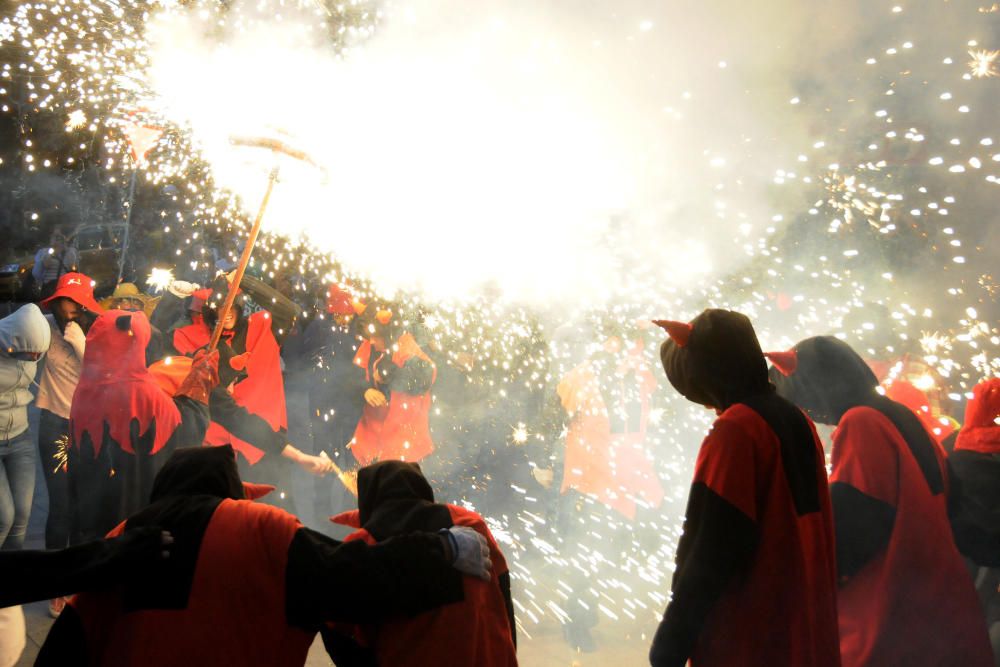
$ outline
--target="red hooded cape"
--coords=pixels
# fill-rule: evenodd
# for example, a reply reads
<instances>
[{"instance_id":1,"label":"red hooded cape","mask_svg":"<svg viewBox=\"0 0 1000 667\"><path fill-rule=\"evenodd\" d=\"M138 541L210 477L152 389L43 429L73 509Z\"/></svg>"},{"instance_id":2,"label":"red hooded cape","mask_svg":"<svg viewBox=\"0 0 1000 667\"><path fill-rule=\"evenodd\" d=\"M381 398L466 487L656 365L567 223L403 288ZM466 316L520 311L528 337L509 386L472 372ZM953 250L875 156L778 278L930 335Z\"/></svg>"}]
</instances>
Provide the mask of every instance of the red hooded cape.
<instances>
[{"instance_id":1,"label":"red hooded cape","mask_svg":"<svg viewBox=\"0 0 1000 667\"><path fill-rule=\"evenodd\" d=\"M151 328L144 313L113 310L101 314L90 329L79 383L74 394L70 418L73 443L78 448L84 433L89 433L97 457L102 446L105 423L113 441L126 452L133 454L130 427L133 420L137 421L140 436L146 433L155 421L156 431L151 454L155 454L165 445L180 423L181 416L174 402L163 390L145 366L145 350L151 336ZM128 329L123 331L117 324L119 318L129 318Z\"/></svg>"},{"instance_id":2,"label":"red hooded cape","mask_svg":"<svg viewBox=\"0 0 1000 667\"><path fill-rule=\"evenodd\" d=\"M965 422L956 440L955 450L971 451L983 454L1000 454L1000 425L997 421L1000 416L1000 378L992 378L977 385L973 391L973 397L966 406Z\"/></svg>"},{"instance_id":3,"label":"red hooded cape","mask_svg":"<svg viewBox=\"0 0 1000 667\"><path fill-rule=\"evenodd\" d=\"M233 386L232 395L237 404L266 421L274 431L287 428L283 380L280 362L280 349L271 329L270 313L260 311L248 317L245 353L236 358L244 360L247 377ZM214 446L230 444L252 464L256 464L265 455L263 450L233 435L219 424L212 422L205 437L205 444ZM211 330L205 323L187 325L175 331L174 346L182 354L189 355L206 346L210 342Z\"/></svg>"},{"instance_id":4,"label":"red hooded cape","mask_svg":"<svg viewBox=\"0 0 1000 667\"><path fill-rule=\"evenodd\" d=\"M429 425L429 416L432 400L430 391L418 395L414 395L399 391L394 391L387 406L375 407L366 404L349 448L362 466L382 460L420 461L434 451ZM419 358L433 365L432 361L421 349L412 335L405 332L397 342L390 361L401 369L411 358ZM353 362L365 370L367 382L371 382L369 364L373 350L371 343L366 340L360 347Z\"/></svg>"},{"instance_id":5,"label":"red hooded cape","mask_svg":"<svg viewBox=\"0 0 1000 667\"><path fill-rule=\"evenodd\" d=\"M843 667L878 667L889 665L986 667L993 664L984 619L970 578L953 540L947 512L947 478L943 450L934 442L936 480L928 479L906 441L887 416L869 406L858 406L845 413L833 435L831 484L845 484L893 509L894 520L887 544L840 588L838 600Z\"/></svg>"}]
</instances>

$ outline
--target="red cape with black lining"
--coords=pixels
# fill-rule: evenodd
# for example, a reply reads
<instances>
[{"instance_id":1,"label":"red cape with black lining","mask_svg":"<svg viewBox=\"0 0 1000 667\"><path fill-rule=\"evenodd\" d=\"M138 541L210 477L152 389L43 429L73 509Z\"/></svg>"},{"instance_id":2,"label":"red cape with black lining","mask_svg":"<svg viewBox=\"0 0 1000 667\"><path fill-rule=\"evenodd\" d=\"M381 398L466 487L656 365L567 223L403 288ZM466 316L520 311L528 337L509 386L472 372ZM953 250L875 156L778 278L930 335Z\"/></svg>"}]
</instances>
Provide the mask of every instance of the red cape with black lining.
<instances>
[{"instance_id":1,"label":"red cape with black lining","mask_svg":"<svg viewBox=\"0 0 1000 667\"><path fill-rule=\"evenodd\" d=\"M361 540L371 545L394 536L417 531L435 531L453 526L469 526L487 538L493 565L491 581L487 582L469 577L463 579L464 599L462 603L442 607L412 618L393 620L376 627L335 627L323 634L332 658L337 659L337 647L349 640L371 653L375 664L396 667L416 667L446 665L475 665L479 667L515 667L517 663L509 574L504 557L481 515L457 506L435 503L432 490L417 464L398 461L385 461L361 469L358 476L359 510L345 512L331 518L333 522L357 529L345 541Z\"/></svg>"},{"instance_id":2,"label":"red cape with black lining","mask_svg":"<svg viewBox=\"0 0 1000 667\"><path fill-rule=\"evenodd\" d=\"M847 344L833 337L814 337L795 345L797 363L793 373L771 372L780 392L823 421L838 425L833 434L831 490L834 505L840 585L838 603L841 651L844 667L880 667L886 665L986 667L993 664L984 619L970 578L953 540L947 509L948 475L943 451L911 410L875 392L878 381L869 367Z\"/></svg>"},{"instance_id":3,"label":"red cape with black lining","mask_svg":"<svg viewBox=\"0 0 1000 667\"><path fill-rule=\"evenodd\" d=\"M397 460L413 462L420 461L434 451L429 424L429 416L432 400L430 390L420 394L411 394L397 390L392 392L387 405L378 407L365 404L362 415L349 446L353 454L362 466L378 461ZM412 334L404 333L398 340L390 357L379 361L392 364L400 370L412 359L419 359L434 367L431 360L419 346ZM367 382L372 383L370 364L372 355L377 354L370 341L364 341L354 358L355 365L365 370ZM433 369L431 383L436 379L436 368Z\"/></svg>"},{"instance_id":4,"label":"red cape with black lining","mask_svg":"<svg viewBox=\"0 0 1000 667\"><path fill-rule=\"evenodd\" d=\"M51 629L36 663L42 667L84 665L171 667L178 665L258 665L296 667L303 665L318 628L327 622L362 623L420 614L435 606L462 601L462 577L444 559L439 535L413 533L370 548L360 542L342 544L303 527L295 517L280 509L248 500L262 489L241 484L232 447L178 449L156 477L150 505L113 530L112 535L152 525L170 531L174 538L169 557L122 576L116 586L75 596Z\"/></svg>"},{"instance_id":5,"label":"red cape with black lining","mask_svg":"<svg viewBox=\"0 0 1000 667\"><path fill-rule=\"evenodd\" d=\"M948 460L948 466L955 479L950 500L950 509L953 533L960 551L979 565L994 568L1000 567L1000 423L1000 378L992 378L977 385L973 390L973 397L967 404L964 423L955 440L955 448Z\"/></svg>"},{"instance_id":6,"label":"red cape with black lining","mask_svg":"<svg viewBox=\"0 0 1000 667\"><path fill-rule=\"evenodd\" d=\"M281 371L280 349L272 331L270 315L264 310L251 315L247 320L247 328L245 349L234 349L234 362L245 364L246 377L234 385L231 392L235 402L249 412L262 418L276 432L287 428L283 378ZM265 453L262 449L233 435L218 423L212 421L206 434L205 444L215 446L230 444L253 465L259 462ZM212 332L206 323L196 323L176 330L174 336L174 346L180 354L191 355L209 344ZM233 344L224 337L220 344Z\"/></svg>"},{"instance_id":7,"label":"red cape with black lining","mask_svg":"<svg viewBox=\"0 0 1000 667\"><path fill-rule=\"evenodd\" d=\"M661 349L661 358L670 383L689 400L714 407L720 413L699 451L682 535L677 552L671 599L653 642L649 658L654 667L683 667L689 658L694 667L745 665L800 665L840 667L836 622L836 578L832 518L822 447L810 421L802 412L775 394L768 382L766 365L748 318L730 311L707 310L686 327L676 328Z\"/></svg>"}]
</instances>

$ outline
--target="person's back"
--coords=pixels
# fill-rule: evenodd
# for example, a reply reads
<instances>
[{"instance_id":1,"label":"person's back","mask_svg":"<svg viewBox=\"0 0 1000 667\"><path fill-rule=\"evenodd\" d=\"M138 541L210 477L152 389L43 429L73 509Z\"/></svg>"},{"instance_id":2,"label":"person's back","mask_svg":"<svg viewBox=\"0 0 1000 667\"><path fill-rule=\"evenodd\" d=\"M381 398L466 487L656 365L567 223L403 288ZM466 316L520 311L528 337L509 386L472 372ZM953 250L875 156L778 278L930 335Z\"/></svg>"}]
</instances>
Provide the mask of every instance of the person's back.
<instances>
[{"instance_id":1,"label":"person's back","mask_svg":"<svg viewBox=\"0 0 1000 667\"><path fill-rule=\"evenodd\" d=\"M961 664L967 667L992 664L986 645L985 622L968 573L952 539L947 506L947 474L942 451L907 407L886 400L882 410L861 405L845 412L834 434L832 484L849 486L885 505L885 513L893 513L892 526L881 547L847 577L845 572L838 599L842 653L846 667L894 664L923 665ZM840 504L837 511L865 511L865 506ZM914 435L907 433L896 424L905 419ZM923 443L911 442L919 437Z\"/></svg>"},{"instance_id":2,"label":"person's back","mask_svg":"<svg viewBox=\"0 0 1000 667\"><path fill-rule=\"evenodd\" d=\"M836 580L832 517L823 451L812 425L802 412L775 394L768 382L766 364L748 319L731 311L707 310L690 324L658 321L672 336L661 348L661 357L669 382L691 402L715 408L719 416L701 446L689 497L683 536L678 544L671 599L650 650L650 662L656 667L682 667L689 658L695 667L746 665L794 665L798 667L840 667L836 609Z\"/></svg>"},{"instance_id":3,"label":"person's back","mask_svg":"<svg viewBox=\"0 0 1000 667\"><path fill-rule=\"evenodd\" d=\"M317 628L329 621L356 622L379 621L392 614L420 613L435 605L462 599L462 579L448 564L438 535L407 535L383 546L342 545L303 527L295 517L275 507L256 504L244 497L255 495L261 488L241 485L231 446L180 449L157 475L152 504L112 532L154 525L169 529L175 541L168 561L109 592L76 595L53 627L40 654L38 665L92 664L97 665L192 666L229 664L273 666L303 665ZM375 580L382 586L371 587L363 582Z\"/></svg>"},{"instance_id":4,"label":"person's back","mask_svg":"<svg viewBox=\"0 0 1000 667\"><path fill-rule=\"evenodd\" d=\"M800 341L790 352L778 353L784 358L770 374L780 393L806 411L814 420L836 426L833 436L830 487L835 519L838 580L838 610L841 653L845 667L880 667L884 665L985 667L992 664L984 619L969 575L956 548L948 518L947 498L949 481L942 449L911 410L879 393L877 378L862 358L844 342L833 336L817 336Z\"/></svg>"},{"instance_id":5,"label":"person's back","mask_svg":"<svg viewBox=\"0 0 1000 667\"><path fill-rule=\"evenodd\" d=\"M332 657L341 665L348 654L354 662L360 654L366 660L385 667L410 667L434 665L461 667L512 667L517 665L516 640L509 574L504 558L483 519L477 513L457 506L435 503L432 490L417 464L397 461L385 461L361 469L358 476L359 510L345 513L333 518L334 522L359 528L347 540L361 540L373 544L398 535L416 531L435 531L455 526L470 526L487 539L493 568L489 582L465 577L463 602L440 607L411 618L399 618L374 626L356 628L334 627L324 631L324 640Z\"/></svg>"}]
</instances>

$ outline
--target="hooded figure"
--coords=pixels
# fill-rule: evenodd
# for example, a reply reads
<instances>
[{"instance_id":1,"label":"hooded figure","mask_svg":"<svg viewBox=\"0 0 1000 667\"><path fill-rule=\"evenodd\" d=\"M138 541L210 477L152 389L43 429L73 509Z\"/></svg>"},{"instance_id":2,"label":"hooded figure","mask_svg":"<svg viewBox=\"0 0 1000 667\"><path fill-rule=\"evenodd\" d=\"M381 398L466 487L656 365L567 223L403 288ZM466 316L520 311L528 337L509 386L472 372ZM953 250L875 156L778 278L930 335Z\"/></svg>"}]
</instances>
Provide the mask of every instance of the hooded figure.
<instances>
[{"instance_id":1,"label":"hooded figure","mask_svg":"<svg viewBox=\"0 0 1000 667\"><path fill-rule=\"evenodd\" d=\"M490 581L464 579L464 602L438 608L415 617L390 621L377 627L328 629L323 636L329 652L338 666L379 665L396 667L442 665L489 667L513 667L517 665L514 617L509 574L504 557L482 517L472 511L453 505L435 503L433 492L418 464L398 461L383 461L361 469L358 474L358 510L346 512L332 518L334 522L358 529L346 539L375 544L396 536L421 531L437 531L455 526L470 526L487 540L493 565Z\"/></svg>"},{"instance_id":2,"label":"hooded figure","mask_svg":"<svg viewBox=\"0 0 1000 667\"><path fill-rule=\"evenodd\" d=\"M373 335L361 344L353 362L364 371L367 388L362 415L349 446L356 459L363 465L385 460L420 461L434 451L429 424L429 416L432 399L430 389L436 379L436 367L419 345L411 333L404 333L390 346L393 339L392 312L380 310L376 316L377 323L368 325Z\"/></svg>"},{"instance_id":3,"label":"hooded figure","mask_svg":"<svg viewBox=\"0 0 1000 667\"><path fill-rule=\"evenodd\" d=\"M88 336L80 380L75 391L71 410L68 461L70 504L73 509L73 543L100 537L126 517L147 503L154 477L172 450L181 445L201 444L208 422L208 394L219 381L214 367L217 357L201 357L192 367L173 398L164 391L145 367L145 351L150 338L150 326L144 314L113 310L103 313L94 323Z\"/></svg>"},{"instance_id":4,"label":"hooded figure","mask_svg":"<svg viewBox=\"0 0 1000 667\"><path fill-rule=\"evenodd\" d=\"M977 385L966 408L965 421L955 440L954 450L948 458L950 477L949 501L953 532L958 549L977 566L975 584L986 616L995 662L1000 665L1000 423L1000 378L992 378Z\"/></svg>"},{"instance_id":5,"label":"hooded figure","mask_svg":"<svg viewBox=\"0 0 1000 667\"><path fill-rule=\"evenodd\" d=\"M247 474L257 481L285 485L285 470L282 455L309 469L319 463L318 457L304 455L288 444L286 402L279 347L300 313L300 308L276 290L255 278L245 275L231 311L227 314L218 348L220 353L220 386L211 394L211 421L204 443L213 446L231 444L247 465ZM174 331L173 345L180 354L190 356L208 346L229 287L225 276L220 276L211 288L194 292L193 298L204 301L201 319ZM270 308L247 315L244 311L245 302L244 289L256 303Z\"/></svg>"},{"instance_id":6,"label":"hooded figure","mask_svg":"<svg viewBox=\"0 0 1000 667\"><path fill-rule=\"evenodd\" d=\"M876 375L846 343L834 337L823 336L803 340L789 352L770 355L776 366L770 372L780 394L796 403L817 421L833 425L831 493L834 510L839 587L838 602L841 653L845 667L920 666L958 665L977 667L993 664L985 626L971 580L953 541L948 520L946 494L948 482L943 451L908 408L878 393Z\"/></svg>"},{"instance_id":7,"label":"hooded figure","mask_svg":"<svg viewBox=\"0 0 1000 667\"><path fill-rule=\"evenodd\" d=\"M40 309L35 304L26 304L10 315L0 320L0 441L9 441L28 430L27 405L34 399L29 389L37 370L37 362L48 349L51 341L50 327Z\"/></svg>"},{"instance_id":8,"label":"hooded figure","mask_svg":"<svg viewBox=\"0 0 1000 667\"><path fill-rule=\"evenodd\" d=\"M672 337L661 346L662 363L671 384L690 401L714 408L719 415L701 446L690 491L683 534L678 545L671 600L653 642L650 658L655 667L682 667L690 657L692 666L781 665L836 667L840 665L836 621L836 580L832 519L822 448L811 421L798 409L775 394L768 381L766 365L750 321L741 314L723 310L706 310L689 324L659 321Z\"/></svg>"},{"instance_id":9,"label":"hooded figure","mask_svg":"<svg viewBox=\"0 0 1000 667\"><path fill-rule=\"evenodd\" d=\"M0 474L4 480L0 494L0 546L6 549L18 549L23 545L32 503L37 455L35 446L29 430L27 407L33 398L30 388L36 374L38 360L50 347L51 333L48 323L36 305L29 303L0 321Z\"/></svg>"},{"instance_id":10,"label":"hooded figure","mask_svg":"<svg viewBox=\"0 0 1000 667\"><path fill-rule=\"evenodd\" d=\"M295 517L273 506L253 502L239 475L231 446L186 448L175 451L154 480L150 505L114 529L112 537L154 524L170 531L175 540L169 559L107 592L79 594L67 606L50 632L35 665L143 665L149 667L185 665L264 665L278 667L303 665L317 630L326 622L376 623L394 615L421 613L436 605L462 600L462 578L445 557L448 537L416 532L371 548L360 541L344 545L303 527ZM475 536L474 549L486 548Z\"/></svg>"},{"instance_id":11,"label":"hooded figure","mask_svg":"<svg viewBox=\"0 0 1000 667\"><path fill-rule=\"evenodd\" d=\"M274 334L271 313L262 310L247 317L244 313L245 298L240 293L233 307L233 325L225 329L219 344L222 386L212 395L212 422L206 436L206 444L215 445L229 444L252 465L259 463L267 453L278 455L286 444L287 419L278 340ZM179 353L189 356L208 345L218 317L217 312L227 293L227 284L220 279L212 290L203 290L201 295L206 300L202 310L204 321L175 330L173 344Z\"/></svg>"}]
</instances>

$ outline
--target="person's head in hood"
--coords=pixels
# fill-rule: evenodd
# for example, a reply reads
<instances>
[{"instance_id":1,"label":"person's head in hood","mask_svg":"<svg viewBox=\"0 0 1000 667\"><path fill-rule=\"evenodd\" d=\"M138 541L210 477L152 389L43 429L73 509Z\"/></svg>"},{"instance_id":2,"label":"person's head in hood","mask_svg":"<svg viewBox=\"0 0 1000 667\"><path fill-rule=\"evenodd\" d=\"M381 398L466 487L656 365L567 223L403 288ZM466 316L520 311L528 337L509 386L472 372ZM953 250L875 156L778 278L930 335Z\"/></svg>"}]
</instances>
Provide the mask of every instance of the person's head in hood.
<instances>
[{"instance_id":1,"label":"person's head in hood","mask_svg":"<svg viewBox=\"0 0 1000 667\"><path fill-rule=\"evenodd\" d=\"M236 462L234 451L230 445L215 447L186 447L175 450L155 477L149 502L155 502L167 497L204 495L222 498L241 499L245 497Z\"/></svg>"},{"instance_id":2,"label":"person's head in hood","mask_svg":"<svg viewBox=\"0 0 1000 667\"><path fill-rule=\"evenodd\" d=\"M108 382L145 377L147 373L145 361L145 353L151 337L151 327L144 313L118 310L109 310L101 314L93 324L88 336L83 365L81 379L91 382Z\"/></svg>"},{"instance_id":3,"label":"person's head in hood","mask_svg":"<svg viewBox=\"0 0 1000 667\"><path fill-rule=\"evenodd\" d=\"M429 482L424 476L419 465L415 463L391 460L387 460L370 465L360 469L358 475L358 496L359 518L362 525L368 523L376 513L384 511L394 504L409 505L416 503L434 504L434 494Z\"/></svg>"},{"instance_id":4,"label":"person's head in hood","mask_svg":"<svg viewBox=\"0 0 1000 667\"><path fill-rule=\"evenodd\" d=\"M722 411L746 398L772 391L768 379L766 363L750 319L738 312L717 309L707 309L689 323L658 320L657 324L666 330L671 337L661 345L660 356L667 378L677 391L690 401Z\"/></svg>"},{"instance_id":5,"label":"person's head in hood","mask_svg":"<svg viewBox=\"0 0 1000 667\"><path fill-rule=\"evenodd\" d=\"M877 393L878 380L869 366L847 343L833 336L815 336L799 342L788 352L768 354L774 363L770 371L770 377L780 395L805 410L815 422L836 426L845 412L856 406L868 403Z\"/></svg>"},{"instance_id":6,"label":"person's head in hood","mask_svg":"<svg viewBox=\"0 0 1000 667\"><path fill-rule=\"evenodd\" d=\"M48 350L51 338L51 331L46 320L40 309L34 304L26 304L10 315L0 320L0 353L4 358L13 362L35 362Z\"/></svg>"}]
</instances>

